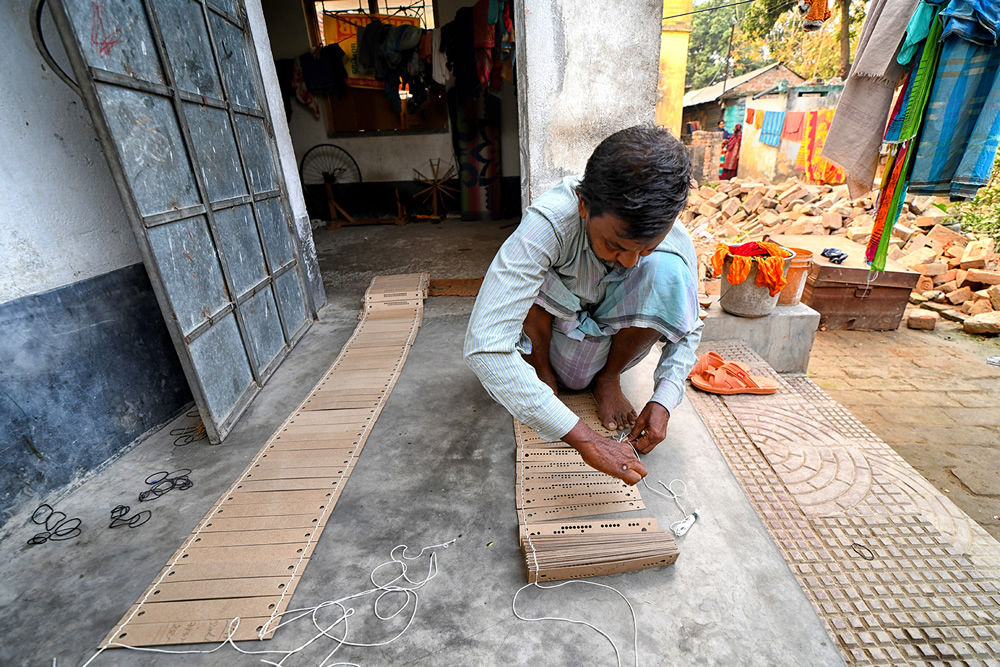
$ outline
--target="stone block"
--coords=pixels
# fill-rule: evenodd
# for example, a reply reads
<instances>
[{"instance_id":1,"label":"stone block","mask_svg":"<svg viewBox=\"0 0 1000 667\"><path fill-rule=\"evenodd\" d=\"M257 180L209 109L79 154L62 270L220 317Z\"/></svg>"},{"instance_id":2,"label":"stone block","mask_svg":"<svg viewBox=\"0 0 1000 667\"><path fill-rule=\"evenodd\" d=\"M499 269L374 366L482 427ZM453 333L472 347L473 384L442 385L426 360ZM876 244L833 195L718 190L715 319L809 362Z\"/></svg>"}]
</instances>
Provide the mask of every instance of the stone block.
<instances>
[{"instance_id":1,"label":"stone block","mask_svg":"<svg viewBox=\"0 0 1000 667\"><path fill-rule=\"evenodd\" d=\"M957 284L954 280L943 283L937 284L934 288L938 289L946 294L953 292L959 288Z\"/></svg>"},{"instance_id":2,"label":"stone block","mask_svg":"<svg viewBox=\"0 0 1000 667\"><path fill-rule=\"evenodd\" d=\"M927 238L939 243L944 247L951 245L958 245L964 247L969 242L967 237L962 234L940 224L935 224L927 233Z\"/></svg>"},{"instance_id":3,"label":"stone block","mask_svg":"<svg viewBox=\"0 0 1000 667\"><path fill-rule=\"evenodd\" d=\"M936 261L937 255L931 248L922 247L909 253L899 261L905 266L919 272L918 267Z\"/></svg>"},{"instance_id":4,"label":"stone block","mask_svg":"<svg viewBox=\"0 0 1000 667\"><path fill-rule=\"evenodd\" d=\"M913 225L924 229L929 228L937 224L937 217L933 217L928 215L914 218Z\"/></svg>"},{"instance_id":5,"label":"stone block","mask_svg":"<svg viewBox=\"0 0 1000 667\"><path fill-rule=\"evenodd\" d=\"M916 305L920 305L927 302L929 300L917 292L911 292L909 299L909 303Z\"/></svg>"},{"instance_id":6,"label":"stone block","mask_svg":"<svg viewBox=\"0 0 1000 667\"><path fill-rule=\"evenodd\" d=\"M933 277L945 274L948 270L947 264L939 261L935 261L923 265L918 269L923 275Z\"/></svg>"},{"instance_id":7,"label":"stone block","mask_svg":"<svg viewBox=\"0 0 1000 667\"><path fill-rule=\"evenodd\" d=\"M977 334L1000 334L1000 312L994 311L973 316L966 319L963 324L963 330L968 333Z\"/></svg>"},{"instance_id":8,"label":"stone block","mask_svg":"<svg viewBox=\"0 0 1000 667\"><path fill-rule=\"evenodd\" d=\"M934 289L933 279L928 276L921 276L918 280L915 291L922 293L930 291Z\"/></svg>"},{"instance_id":9,"label":"stone block","mask_svg":"<svg viewBox=\"0 0 1000 667\"><path fill-rule=\"evenodd\" d=\"M969 269L964 280L965 284L973 283L992 286L996 285L1000 285L1000 272L994 271L990 271L979 269Z\"/></svg>"},{"instance_id":10,"label":"stone block","mask_svg":"<svg viewBox=\"0 0 1000 667\"><path fill-rule=\"evenodd\" d=\"M707 203L717 209L718 209L726 202L729 197L725 193L719 192L713 196L707 199Z\"/></svg>"},{"instance_id":11,"label":"stone block","mask_svg":"<svg viewBox=\"0 0 1000 667\"><path fill-rule=\"evenodd\" d=\"M821 214L821 220L822 226L827 229L840 229L843 225L843 219L838 213L830 212L829 211Z\"/></svg>"},{"instance_id":12,"label":"stone block","mask_svg":"<svg viewBox=\"0 0 1000 667\"><path fill-rule=\"evenodd\" d=\"M905 242L911 238L916 231L910 227L897 223L893 228L891 237L900 239Z\"/></svg>"},{"instance_id":13,"label":"stone block","mask_svg":"<svg viewBox=\"0 0 1000 667\"><path fill-rule=\"evenodd\" d=\"M735 197L733 197L726 200L721 209L723 213L724 213L731 218L741 209L741 203L739 199Z\"/></svg>"},{"instance_id":14,"label":"stone block","mask_svg":"<svg viewBox=\"0 0 1000 667\"><path fill-rule=\"evenodd\" d=\"M969 307L966 312L971 316L975 316L981 314L993 312L993 308L989 300L980 300L972 302L965 302Z\"/></svg>"},{"instance_id":15,"label":"stone block","mask_svg":"<svg viewBox=\"0 0 1000 667\"><path fill-rule=\"evenodd\" d=\"M953 245L945 249L944 253L947 257L960 259L965 252L966 246Z\"/></svg>"},{"instance_id":16,"label":"stone block","mask_svg":"<svg viewBox=\"0 0 1000 667\"><path fill-rule=\"evenodd\" d=\"M972 299L972 290L966 286L946 294L946 297L949 302L954 305L958 305Z\"/></svg>"},{"instance_id":17,"label":"stone block","mask_svg":"<svg viewBox=\"0 0 1000 667\"><path fill-rule=\"evenodd\" d=\"M698 209L698 213L703 216L710 217L714 215L717 211L716 207L711 206L710 204L706 202L701 205Z\"/></svg>"},{"instance_id":18,"label":"stone block","mask_svg":"<svg viewBox=\"0 0 1000 667\"><path fill-rule=\"evenodd\" d=\"M934 330L939 318L938 312L926 311L912 311L907 317L906 324L908 328L920 330Z\"/></svg>"},{"instance_id":19,"label":"stone block","mask_svg":"<svg viewBox=\"0 0 1000 667\"><path fill-rule=\"evenodd\" d=\"M940 311L940 315L945 319L961 323L965 322L970 317L956 309L945 309Z\"/></svg>"},{"instance_id":20,"label":"stone block","mask_svg":"<svg viewBox=\"0 0 1000 667\"><path fill-rule=\"evenodd\" d=\"M934 280L935 284L937 284L952 281L956 281L957 275L957 269L950 269L944 273L938 276L934 276ZM943 290L946 291L951 291L949 290Z\"/></svg>"},{"instance_id":21,"label":"stone block","mask_svg":"<svg viewBox=\"0 0 1000 667\"><path fill-rule=\"evenodd\" d=\"M985 290L987 295L988 296L992 306L995 311L1000 311L1000 286L994 285Z\"/></svg>"},{"instance_id":22,"label":"stone block","mask_svg":"<svg viewBox=\"0 0 1000 667\"><path fill-rule=\"evenodd\" d=\"M709 199L715 196L717 193L715 189L708 186L702 186L698 191L699 195L704 199Z\"/></svg>"},{"instance_id":23,"label":"stone block","mask_svg":"<svg viewBox=\"0 0 1000 667\"><path fill-rule=\"evenodd\" d=\"M766 210L759 215L759 220L764 226L769 227L776 225L781 221L781 216L770 210Z\"/></svg>"},{"instance_id":24,"label":"stone block","mask_svg":"<svg viewBox=\"0 0 1000 667\"><path fill-rule=\"evenodd\" d=\"M923 213L933 206L934 200L934 196L917 196L908 204L911 210L918 215Z\"/></svg>"},{"instance_id":25,"label":"stone block","mask_svg":"<svg viewBox=\"0 0 1000 667\"><path fill-rule=\"evenodd\" d=\"M701 341L730 340L737 339L743 341L763 358L775 371L803 373L808 368L811 349L819 326L820 314L802 303L792 306L777 306L768 316L757 318L744 318L735 316L715 307L708 310Z\"/></svg>"},{"instance_id":26,"label":"stone block","mask_svg":"<svg viewBox=\"0 0 1000 667\"><path fill-rule=\"evenodd\" d=\"M992 239L981 240L981 239L970 242L966 247L961 259L963 269L978 269L985 268L986 263L994 249L994 244Z\"/></svg>"},{"instance_id":27,"label":"stone block","mask_svg":"<svg viewBox=\"0 0 1000 667\"><path fill-rule=\"evenodd\" d=\"M754 191L749 194L743 203L743 208L747 211L752 213L761 207L764 197L763 192L759 191Z\"/></svg>"}]
</instances>

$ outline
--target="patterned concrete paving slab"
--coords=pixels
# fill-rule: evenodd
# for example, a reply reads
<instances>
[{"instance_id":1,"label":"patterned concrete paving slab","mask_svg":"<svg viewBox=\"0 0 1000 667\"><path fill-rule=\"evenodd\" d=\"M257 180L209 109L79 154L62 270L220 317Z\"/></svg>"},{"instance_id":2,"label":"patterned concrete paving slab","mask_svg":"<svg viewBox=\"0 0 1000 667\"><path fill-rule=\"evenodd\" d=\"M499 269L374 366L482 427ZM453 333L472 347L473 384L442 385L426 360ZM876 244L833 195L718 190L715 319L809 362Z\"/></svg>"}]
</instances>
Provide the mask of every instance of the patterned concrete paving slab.
<instances>
[{"instance_id":1,"label":"patterned concrete paving slab","mask_svg":"<svg viewBox=\"0 0 1000 667\"><path fill-rule=\"evenodd\" d=\"M737 341L703 343L700 353L712 350L749 366L752 374L776 379L782 389L770 396L718 396L689 388L688 394L730 466L846 660L856 665L1000 665L1000 544L874 434L804 375L778 375L746 345Z\"/></svg>"}]
</instances>

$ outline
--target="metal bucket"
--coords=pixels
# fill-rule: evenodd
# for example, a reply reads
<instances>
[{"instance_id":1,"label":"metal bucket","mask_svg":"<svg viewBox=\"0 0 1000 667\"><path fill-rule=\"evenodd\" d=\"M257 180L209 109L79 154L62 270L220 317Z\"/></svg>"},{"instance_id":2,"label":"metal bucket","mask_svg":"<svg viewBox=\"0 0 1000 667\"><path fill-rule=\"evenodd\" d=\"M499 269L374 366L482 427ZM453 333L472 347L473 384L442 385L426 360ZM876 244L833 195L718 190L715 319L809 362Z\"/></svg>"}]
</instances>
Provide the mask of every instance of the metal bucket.
<instances>
[{"instance_id":1,"label":"metal bucket","mask_svg":"<svg viewBox=\"0 0 1000 667\"><path fill-rule=\"evenodd\" d=\"M770 296L768 287L760 287L756 286L757 265L754 261L749 274L743 282L736 285L731 285L728 280L728 273L733 261L733 255L728 255L724 261L722 269L722 280L719 303L724 311L737 316L754 318L770 315L777 303L780 294ZM792 259L793 255L784 259L784 274L787 276Z\"/></svg>"}]
</instances>

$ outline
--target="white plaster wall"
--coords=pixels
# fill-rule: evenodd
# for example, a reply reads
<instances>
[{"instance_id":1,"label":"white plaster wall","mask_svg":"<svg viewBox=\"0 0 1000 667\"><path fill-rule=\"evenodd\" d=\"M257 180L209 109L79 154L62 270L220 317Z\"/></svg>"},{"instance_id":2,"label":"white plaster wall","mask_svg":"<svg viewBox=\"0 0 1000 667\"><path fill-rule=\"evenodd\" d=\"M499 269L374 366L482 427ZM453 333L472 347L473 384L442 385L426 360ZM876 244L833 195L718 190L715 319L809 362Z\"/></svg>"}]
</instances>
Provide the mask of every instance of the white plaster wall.
<instances>
[{"instance_id":1,"label":"white plaster wall","mask_svg":"<svg viewBox=\"0 0 1000 667\"><path fill-rule=\"evenodd\" d=\"M278 149L280 165L287 188L292 213L299 242L300 255L305 278L309 287L314 309L318 311L326 302L325 290L319 269L317 254L310 221L306 207L297 168L297 160L285 115L284 106L275 69L271 45L260 0L246 0L247 18L257 55L265 91L265 95ZM289 16L294 9L288 8Z\"/></svg>"},{"instance_id":2,"label":"white plaster wall","mask_svg":"<svg viewBox=\"0 0 1000 667\"><path fill-rule=\"evenodd\" d=\"M618 130L640 123L652 123L655 117L662 8L661 0L638 0L610 3L603 0L515 0L521 145L522 202L538 196L565 175L581 173L591 152L601 140Z\"/></svg>"},{"instance_id":3,"label":"white plaster wall","mask_svg":"<svg viewBox=\"0 0 1000 667\"><path fill-rule=\"evenodd\" d=\"M760 142L761 129L750 127L743 121L743 134L740 151L740 159L737 175L742 178L750 178L770 182L774 180L779 148L766 145ZM760 111L784 111L787 103L787 94L778 94L768 95L757 100L753 100L751 95L746 98L746 108Z\"/></svg>"},{"instance_id":4,"label":"white plaster wall","mask_svg":"<svg viewBox=\"0 0 1000 667\"><path fill-rule=\"evenodd\" d=\"M85 105L79 97L45 66L32 38L29 19L29 0L5 0L0 10L0 126L3 147L0 158L0 303L85 280L141 261L140 254ZM48 12L44 12L43 30L55 59L69 69L58 34Z\"/></svg>"}]
</instances>

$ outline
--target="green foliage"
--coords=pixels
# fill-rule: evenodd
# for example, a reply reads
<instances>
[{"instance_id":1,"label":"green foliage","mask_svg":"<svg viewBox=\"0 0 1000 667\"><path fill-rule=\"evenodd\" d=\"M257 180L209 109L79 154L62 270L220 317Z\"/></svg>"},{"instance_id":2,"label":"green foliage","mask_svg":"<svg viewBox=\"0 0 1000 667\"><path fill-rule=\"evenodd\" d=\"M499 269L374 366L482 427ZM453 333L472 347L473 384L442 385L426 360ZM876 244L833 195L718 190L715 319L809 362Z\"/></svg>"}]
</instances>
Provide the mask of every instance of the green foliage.
<instances>
[{"instance_id":1,"label":"green foliage","mask_svg":"<svg viewBox=\"0 0 1000 667\"><path fill-rule=\"evenodd\" d=\"M748 4L693 14L685 84L691 89L698 89L722 81L726 72L726 60L733 21L737 23L730 60L729 77L737 76L774 62L781 62L806 78L814 76L825 79L836 75L840 69L839 32L840 12L838 6L831 0L830 5L832 15L820 32L803 33L801 14L797 11L795 0L760 0ZM855 44L865 17L864 0L844 0L850 3L850 43ZM709 0L695 5L695 9L700 10L728 4L733 0Z\"/></svg>"},{"instance_id":2,"label":"green foliage","mask_svg":"<svg viewBox=\"0 0 1000 667\"><path fill-rule=\"evenodd\" d=\"M737 7L704 12L692 15L692 31L690 35L686 76L686 87L693 89L699 89L723 80L726 73L726 57L728 52L733 20L738 20L741 16L738 12L747 4ZM751 62L735 62L730 70L729 76L736 76L751 70L761 65ZM733 0L709 0L694 7L700 10L727 4Z\"/></svg>"},{"instance_id":3,"label":"green foliage","mask_svg":"<svg viewBox=\"0 0 1000 667\"><path fill-rule=\"evenodd\" d=\"M954 205L957 209L959 214L963 231L985 234L993 238L1000 247L1000 154L995 160L990 183L985 187L980 189L976 197L972 200Z\"/></svg>"},{"instance_id":4,"label":"green foliage","mask_svg":"<svg viewBox=\"0 0 1000 667\"><path fill-rule=\"evenodd\" d=\"M795 0L758 0L747 5L742 25L744 31L750 38L765 38L771 32L779 18L785 13L794 9L797 4Z\"/></svg>"}]
</instances>

